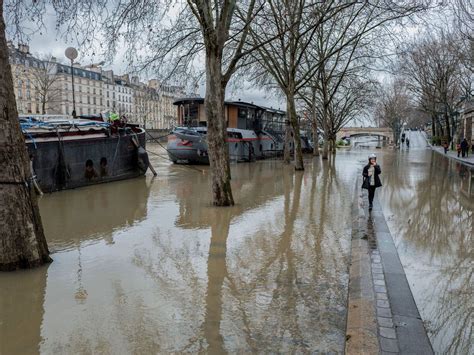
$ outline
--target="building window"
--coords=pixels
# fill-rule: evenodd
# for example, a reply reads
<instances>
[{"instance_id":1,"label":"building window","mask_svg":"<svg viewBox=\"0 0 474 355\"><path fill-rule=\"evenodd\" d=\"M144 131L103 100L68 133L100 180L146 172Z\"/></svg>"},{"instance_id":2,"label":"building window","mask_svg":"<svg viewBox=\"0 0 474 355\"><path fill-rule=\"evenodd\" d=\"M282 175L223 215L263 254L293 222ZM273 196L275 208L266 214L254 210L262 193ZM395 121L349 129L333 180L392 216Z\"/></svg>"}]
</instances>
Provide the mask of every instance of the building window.
<instances>
[{"instance_id":1,"label":"building window","mask_svg":"<svg viewBox=\"0 0 474 355\"><path fill-rule=\"evenodd\" d=\"M96 105L96 98L94 95L93 100L93 104Z\"/></svg>"}]
</instances>

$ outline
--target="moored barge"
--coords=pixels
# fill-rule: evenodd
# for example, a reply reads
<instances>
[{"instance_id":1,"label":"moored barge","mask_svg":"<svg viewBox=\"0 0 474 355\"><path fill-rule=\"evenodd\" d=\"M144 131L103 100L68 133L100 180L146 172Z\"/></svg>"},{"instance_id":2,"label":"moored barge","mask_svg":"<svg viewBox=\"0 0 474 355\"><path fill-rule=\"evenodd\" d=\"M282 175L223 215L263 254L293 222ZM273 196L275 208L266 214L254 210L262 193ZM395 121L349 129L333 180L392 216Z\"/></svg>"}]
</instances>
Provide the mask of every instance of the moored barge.
<instances>
[{"instance_id":1,"label":"moored barge","mask_svg":"<svg viewBox=\"0 0 474 355\"><path fill-rule=\"evenodd\" d=\"M37 183L43 192L49 192L80 187L100 183L132 178L144 175L149 165L148 157L145 148L145 130L137 125L116 122L112 124L103 121L62 116L22 116L20 120L31 162L32 172Z\"/></svg>"}]
</instances>

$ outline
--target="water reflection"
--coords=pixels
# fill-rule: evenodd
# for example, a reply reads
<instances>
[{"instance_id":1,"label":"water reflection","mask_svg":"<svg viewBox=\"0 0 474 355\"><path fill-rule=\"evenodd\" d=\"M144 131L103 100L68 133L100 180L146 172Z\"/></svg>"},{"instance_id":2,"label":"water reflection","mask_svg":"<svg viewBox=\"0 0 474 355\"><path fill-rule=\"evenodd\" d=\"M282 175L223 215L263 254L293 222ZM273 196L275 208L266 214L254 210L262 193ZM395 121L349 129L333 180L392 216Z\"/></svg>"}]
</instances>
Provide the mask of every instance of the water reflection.
<instances>
[{"instance_id":1,"label":"water reflection","mask_svg":"<svg viewBox=\"0 0 474 355\"><path fill-rule=\"evenodd\" d=\"M224 209L211 207L208 198L208 174L153 162L161 174L155 181L140 179L54 194L42 200L41 207L49 240L55 251L53 263L39 274L34 271L21 274L0 275L1 352L10 353L18 348L20 353L120 353L195 352L223 353L248 352L341 352L344 347L351 204L355 171L353 162L342 155L336 160L308 162L308 170L297 173L290 167L272 161L233 165L233 186L238 205ZM22 308L33 318L24 332L9 325L23 322Z\"/></svg>"},{"instance_id":2,"label":"water reflection","mask_svg":"<svg viewBox=\"0 0 474 355\"><path fill-rule=\"evenodd\" d=\"M472 353L473 349L470 342L472 329L471 324L472 320L473 244L472 238L474 234L473 223L474 201L470 193L472 185L472 172L464 166L430 151L418 151L407 155L387 156L385 160L385 176L386 182L382 191L382 201L386 215L390 215L390 226L396 238L398 249L420 312L428 330L435 351L439 353Z\"/></svg>"},{"instance_id":3,"label":"water reflection","mask_svg":"<svg viewBox=\"0 0 474 355\"><path fill-rule=\"evenodd\" d=\"M150 183L143 178L104 184L46 195L40 201L41 212L44 223L45 232L48 237L49 248L53 252L74 247L86 241L99 240L105 239L109 243L113 243L111 236L114 230L123 229L146 218L147 212L147 202L150 192Z\"/></svg>"}]
</instances>

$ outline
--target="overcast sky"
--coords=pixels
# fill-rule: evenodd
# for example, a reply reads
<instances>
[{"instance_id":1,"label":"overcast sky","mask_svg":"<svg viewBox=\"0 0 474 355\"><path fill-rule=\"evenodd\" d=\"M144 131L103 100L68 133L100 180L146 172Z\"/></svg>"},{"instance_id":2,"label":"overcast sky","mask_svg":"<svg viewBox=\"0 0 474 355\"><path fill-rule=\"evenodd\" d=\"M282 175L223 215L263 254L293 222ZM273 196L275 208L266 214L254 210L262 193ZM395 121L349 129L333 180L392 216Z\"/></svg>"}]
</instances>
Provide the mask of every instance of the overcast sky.
<instances>
[{"instance_id":1,"label":"overcast sky","mask_svg":"<svg viewBox=\"0 0 474 355\"><path fill-rule=\"evenodd\" d=\"M65 40L55 28L56 18L52 11L44 15L45 28L30 35L28 43L30 47L30 51L33 55L37 55L42 58L51 55L55 57L62 62L67 62L64 53L65 49L70 46L77 46L74 42ZM227 100L236 100L241 99L242 101L253 102L260 105L283 109L286 107L285 100L272 93L258 88L248 83L243 83L236 89L234 85L229 85L227 92ZM123 74L128 72L128 63L125 57L125 51L121 51L115 57L112 62L108 62L102 67L105 69L111 69L117 74ZM76 61L84 65L100 62L105 59L90 52L81 51L78 47L79 55ZM205 93L205 88L203 84L197 92L203 97ZM149 79L153 77L148 76L141 79Z\"/></svg>"}]
</instances>

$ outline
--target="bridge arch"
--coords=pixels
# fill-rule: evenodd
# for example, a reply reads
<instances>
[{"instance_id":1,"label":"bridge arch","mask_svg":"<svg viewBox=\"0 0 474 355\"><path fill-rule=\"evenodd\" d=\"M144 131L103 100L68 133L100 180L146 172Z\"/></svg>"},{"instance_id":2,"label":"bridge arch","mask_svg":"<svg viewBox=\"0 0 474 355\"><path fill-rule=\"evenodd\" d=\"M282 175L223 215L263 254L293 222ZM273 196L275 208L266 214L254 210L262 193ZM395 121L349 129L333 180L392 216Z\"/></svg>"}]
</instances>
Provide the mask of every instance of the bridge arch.
<instances>
[{"instance_id":1,"label":"bridge arch","mask_svg":"<svg viewBox=\"0 0 474 355\"><path fill-rule=\"evenodd\" d=\"M341 139L345 137L353 137L370 136L381 137L387 139L389 143L394 143L394 137L393 132L390 128L368 127L347 127L340 130L337 135L337 139Z\"/></svg>"}]
</instances>

